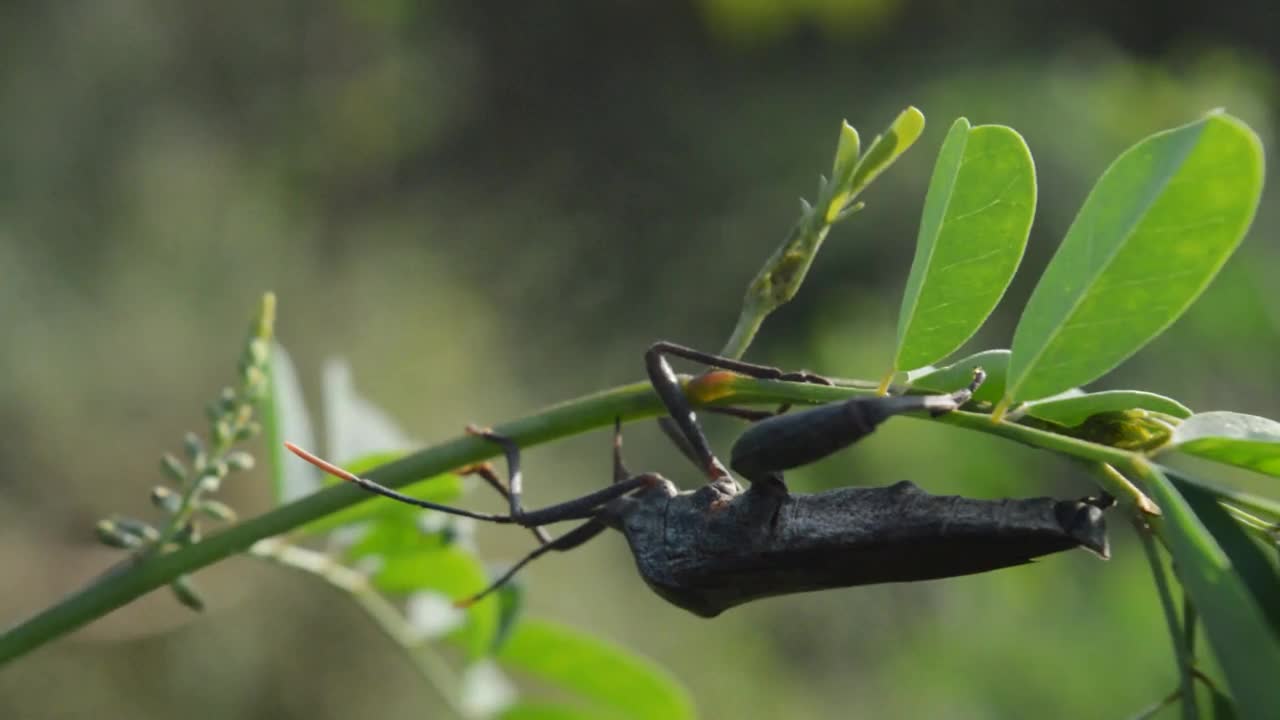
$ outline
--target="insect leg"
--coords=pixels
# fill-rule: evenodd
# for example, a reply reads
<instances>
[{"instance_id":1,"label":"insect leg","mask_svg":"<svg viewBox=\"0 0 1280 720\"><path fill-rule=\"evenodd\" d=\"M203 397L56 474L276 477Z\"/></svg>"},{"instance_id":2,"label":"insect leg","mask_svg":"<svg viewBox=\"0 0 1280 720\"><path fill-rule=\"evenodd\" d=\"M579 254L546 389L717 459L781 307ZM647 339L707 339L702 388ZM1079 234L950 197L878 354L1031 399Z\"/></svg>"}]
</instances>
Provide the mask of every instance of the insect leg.
<instances>
[{"instance_id":1,"label":"insect leg","mask_svg":"<svg viewBox=\"0 0 1280 720\"><path fill-rule=\"evenodd\" d=\"M464 608L469 606L502 587L522 568L545 553L552 551L562 552L573 549L594 538L608 527L605 523L593 518L548 543L537 548L518 561L501 576L482 591L470 597L455 602L455 606Z\"/></svg>"},{"instance_id":2,"label":"insect leg","mask_svg":"<svg viewBox=\"0 0 1280 720\"><path fill-rule=\"evenodd\" d=\"M650 473L641 474L572 500L531 511L521 509L518 514L504 515L476 512L419 499L396 491L370 480L357 476L290 443L285 443L286 447L300 457L334 476L357 485L368 492L386 497L411 505L455 515L502 524L516 524L526 527L533 527L561 521L593 518L604 504L637 490L655 485L664 481L660 476Z\"/></svg>"},{"instance_id":3,"label":"insect leg","mask_svg":"<svg viewBox=\"0 0 1280 720\"><path fill-rule=\"evenodd\" d=\"M492 465L486 461L457 469L456 473L463 476L472 475L480 477L506 500L510 503L511 495L507 487L498 476ZM531 531L540 544L545 545L551 541L549 534L541 527L531 527Z\"/></svg>"}]
</instances>

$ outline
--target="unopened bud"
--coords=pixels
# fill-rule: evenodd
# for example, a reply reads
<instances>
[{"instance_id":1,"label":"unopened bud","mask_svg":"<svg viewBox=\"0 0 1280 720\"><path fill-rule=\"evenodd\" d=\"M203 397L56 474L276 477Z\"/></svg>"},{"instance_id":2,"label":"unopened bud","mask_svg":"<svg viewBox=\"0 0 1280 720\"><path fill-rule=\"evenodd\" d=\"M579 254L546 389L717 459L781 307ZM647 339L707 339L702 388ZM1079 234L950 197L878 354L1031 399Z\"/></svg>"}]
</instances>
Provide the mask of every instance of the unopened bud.
<instances>
[{"instance_id":1,"label":"unopened bud","mask_svg":"<svg viewBox=\"0 0 1280 720\"><path fill-rule=\"evenodd\" d=\"M252 469L255 463L254 457L248 452L239 450L230 452L226 455L225 460L227 467L233 471L246 471Z\"/></svg>"},{"instance_id":2,"label":"unopened bud","mask_svg":"<svg viewBox=\"0 0 1280 720\"><path fill-rule=\"evenodd\" d=\"M153 488L150 494L150 498L154 506L168 513L173 513L177 511L181 504L181 498L179 494L167 486L159 485Z\"/></svg>"},{"instance_id":3,"label":"unopened bud","mask_svg":"<svg viewBox=\"0 0 1280 720\"><path fill-rule=\"evenodd\" d=\"M184 437L184 448L189 458L194 459L203 452L203 444L200 438L193 432L188 432Z\"/></svg>"},{"instance_id":4,"label":"unopened bud","mask_svg":"<svg viewBox=\"0 0 1280 720\"><path fill-rule=\"evenodd\" d=\"M214 519L225 522L233 522L237 519L237 515L231 507L221 502L213 500L204 500L199 503L198 508L204 514Z\"/></svg>"},{"instance_id":5,"label":"unopened bud","mask_svg":"<svg viewBox=\"0 0 1280 720\"><path fill-rule=\"evenodd\" d=\"M187 474L187 470L180 460L171 454L167 453L161 457L161 468L165 475L175 482L180 484L186 481Z\"/></svg>"},{"instance_id":6,"label":"unopened bud","mask_svg":"<svg viewBox=\"0 0 1280 720\"><path fill-rule=\"evenodd\" d=\"M108 519L102 519L95 526L95 531L99 540L105 545L120 549L135 549L143 544L142 539L132 534L125 532L114 522Z\"/></svg>"},{"instance_id":7,"label":"unopened bud","mask_svg":"<svg viewBox=\"0 0 1280 720\"><path fill-rule=\"evenodd\" d=\"M183 575L174 580L169 586L178 600L185 606L195 611L200 612L204 610L206 605L202 597L193 585L189 576Z\"/></svg>"}]
</instances>

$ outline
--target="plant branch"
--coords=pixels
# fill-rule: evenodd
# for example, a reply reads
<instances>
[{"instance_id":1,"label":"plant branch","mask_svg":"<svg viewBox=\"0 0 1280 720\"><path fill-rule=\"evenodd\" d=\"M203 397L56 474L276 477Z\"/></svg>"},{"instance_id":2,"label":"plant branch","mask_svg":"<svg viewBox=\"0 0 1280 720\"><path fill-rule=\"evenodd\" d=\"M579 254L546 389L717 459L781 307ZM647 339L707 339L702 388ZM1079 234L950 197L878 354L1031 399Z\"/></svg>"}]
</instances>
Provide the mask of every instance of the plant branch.
<instances>
[{"instance_id":1,"label":"plant branch","mask_svg":"<svg viewBox=\"0 0 1280 720\"><path fill-rule=\"evenodd\" d=\"M1184 632L1180 624L1171 588L1150 527L1145 524L1135 520L1135 528L1140 539L1154 579L1168 628L1179 675L1182 715L1185 720L1196 720L1198 713L1194 686L1193 661L1184 640Z\"/></svg>"},{"instance_id":2,"label":"plant branch","mask_svg":"<svg viewBox=\"0 0 1280 720\"><path fill-rule=\"evenodd\" d=\"M342 483L243 522L181 549L140 559L120 571L107 575L0 635L0 666L68 633L181 576L237 553L245 552L259 540L288 532L306 523L372 498L356 487ZM658 416L664 409L648 383L641 382L582 397L495 427L496 431L513 438L521 447L530 447L611 425L616 417L627 421ZM694 402L706 404L735 404L822 403L875 392L864 387L838 387L756 380L722 373L689 381L686 388ZM1142 458L1134 453L1007 422L993 424L989 415L957 411L931 419L937 422L983 432L1080 459L1128 467ZM464 435L426 449L368 473L369 479L394 488L495 456L497 448L480 438ZM1107 491L1119 498L1127 498L1128 488L1105 486Z\"/></svg>"},{"instance_id":3,"label":"plant branch","mask_svg":"<svg viewBox=\"0 0 1280 720\"><path fill-rule=\"evenodd\" d=\"M335 561L326 554L295 546L274 537L255 542L248 553L263 560L317 577L332 587L348 595L366 612L379 628L406 656L425 681L432 687L456 717L465 715L452 689L459 687L460 683L453 670L424 640L397 607L375 589L364 574Z\"/></svg>"}]
</instances>

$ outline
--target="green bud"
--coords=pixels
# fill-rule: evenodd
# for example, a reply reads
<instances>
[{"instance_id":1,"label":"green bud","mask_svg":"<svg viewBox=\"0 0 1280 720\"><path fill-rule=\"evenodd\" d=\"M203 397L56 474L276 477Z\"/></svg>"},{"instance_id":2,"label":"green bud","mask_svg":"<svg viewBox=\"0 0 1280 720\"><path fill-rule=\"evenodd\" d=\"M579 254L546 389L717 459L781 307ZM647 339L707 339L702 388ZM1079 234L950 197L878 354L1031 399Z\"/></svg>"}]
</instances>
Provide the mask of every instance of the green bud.
<instances>
[{"instance_id":1,"label":"green bud","mask_svg":"<svg viewBox=\"0 0 1280 720\"><path fill-rule=\"evenodd\" d=\"M169 586L178 600L185 606L195 611L200 612L204 610L206 605L203 599L192 583L190 576L184 575L174 580Z\"/></svg>"},{"instance_id":2,"label":"green bud","mask_svg":"<svg viewBox=\"0 0 1280 720\"><path fill-rule=\"evenodd\" d=\"M202 536L198 525L193 521L190 521L180 526L174 536L174 542L184 545L188 545L198 543Z\"/></svg>"},{"instance_id":3,"label":"green bud","mask_svg":"<svg viewBox=\"0 0 1280 720\"><path fill-rule=\"evenodd\" d=\"M202 476L199 482L201 492L216 493L220 488L223 477L225 474L225 465L224 467L224 474L216 474L216 472L211 471Z\"/></svg>"},{"instance_id":4,"label":"green bud","mask_svg":"<svg viewBox=\"0 0 1280 720\"><path fill-rule=\"evenodd\" d=\"M171 454L167 453L161 457L161 468L165 475L175 482L180 484L186 481L187 475L187 470L180 460Z\"/></svg>"},{"instance_id":5,"label":"green bud","mask_svg":"<svg viewBox=\"0 0 1280 720\"><path fill-rule=\"evenodd\" d=\"M203 444L200 438L193 432L188 432L184 437L184 448L188 457L194 459L203 452Z\"/></svg>"},{"instance_id":6,"label":"green bud","mask_svg":"<svg viewBox=\"0 0 1280 720\"><path fill-rule=\"evenodd\" d=\"M218 402L224 412L231 412L235 407L238 401L237 395L234 389L230 387L224 387L219 395Z\"/></svg>"},{"instance_id":7,"label":"green bud","mask_svg":"<svg viewBox=\"0 0 1280 720\"><path fill-rule=\"evenodd\" d=\"M246 352L250 368L261 368L265 366L269 358L270 350L270 345L267 340L259 337L251 339L246 348Z\"/></svg>"},{"instance_id":8,"label":"green bud","mask_svg":"<svg viewBox=\"0 0 1280 720\"><path fill-rule=\"evenodd\" d=\"M110 519L120 531L137 537L140 541L147 542L157 542L160 538L160 532L148 523L143 521L126 517L116 516Z\"/></svg>"},{"instance_id":9,"label":"green bud","mask_svg":"<svg viewBox=\"0 0 1280 720\"><path fill-rule=\"evenodd\" d=\"M249 439L260 434L262 429L261 424L255 421L251 421L239 427L236 432L236 440L243 440Z\"/></svg>"},{"instance_id":10,"label":"green bud","mask_svg":"<svg viewBox=\"0 0 1280 720\"><path fill-rule=\"evenodd\" d=\"M212 435L216 446L225 445L231 441L233 434L233 430L231 424L225 419L220 419L212 424Z\"/></svg>"},{"instance_id":11,"label":"green bud","mask_svg":"<svg viewBox=\"0 0 1280 720\"><path fill-rule=\"evenodd\" d=\"M124 532L116 523L109 519L102 519L95 526L95 531L100 542L110 547L121 549L134 549L140 547L143 543L142 539L132 534Z\"/></svg>"},{"instance_id":12,"label":"green bud","mask_svg":"<svg viewBox=\"0 0 1280 720\"><path fill-rule=\"evenodd\" d=\"M249 453L241 450L237 450L228 453L225 458L226 464L229 470L236 471L246 471L252 469L255 463L254 457Z\"/></svg>"},{"instance_id":13,"label":"green bud","mask_svg":"<svg viewBox=\"0 0 1280 720\"><path fill-rule=\"evenodd\" d=\"M202 500L198 505L198 509L206 515L216 520L227 522L234 522L237 518L237 514L231 507L223 503L213 500Z\"/></svg>"},{"instance_id":14,"label":"green bud","mask_svg":"<svg viewBox=\"0 0 1280 720\"><path fill-rule=\"evenodd\" d=\"M159 485L153 488L150 494L151 503L159 509L172 514L178 510L181 504L181 498L179 494L167 486Z\"/></svg>"}]
</instances>

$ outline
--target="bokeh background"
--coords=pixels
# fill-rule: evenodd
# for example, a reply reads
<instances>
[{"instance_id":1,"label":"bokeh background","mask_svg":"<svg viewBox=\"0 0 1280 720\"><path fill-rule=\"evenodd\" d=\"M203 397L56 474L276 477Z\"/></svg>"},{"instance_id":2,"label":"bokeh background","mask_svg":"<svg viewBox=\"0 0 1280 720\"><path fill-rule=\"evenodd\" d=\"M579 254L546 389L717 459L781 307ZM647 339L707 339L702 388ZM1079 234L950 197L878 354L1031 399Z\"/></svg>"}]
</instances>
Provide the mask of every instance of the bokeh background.
<instances>
[{"instance_id":1,"label":"bokeh background","mask_svg":"<svg viewBox=\"0 0 1280 720\"><path fill-rule=\"evenodd\" d=\"M1116 154L1145 135L1223 106L1255 127L1275 156L1280 13L1275 3L932 3L884 0L488 3L386 0L189 3L8 1L0 4L0 328L0 625L18 620L92 577L116 557L93 543L93 520L110 512L146 515L158 456L202 423L201 407L231 375L246 319L263 289L280 295L278 333L297 363L314 409L324 359L345 356L361 391L425 443L454 435L467 422L495 423L569 397L640 378L642 348L660 337L714 350L730 331L744 286L781 238L830 160L840 119L847 117L868 138L911 103L930 119L925 135L867 194L867 210L833 232L799 298L768 321L750 357L850 377L877 378L886 367L927 180L944 131L956 116L1018 128L1037 159L1040 210L1020 277L970 350L1007 346L1020 308L1092 183ZM1078 552L987 576L760 601L709 622L676 611L643 588L618 537L534 565L526 576L529 612L569 622L652 657L686 681L705 718L1129 716L1174 687L1174 664L1153 587L1132 532L1116 517L1111 563ZM345 599L312 581L239 558L199 575L214 607L194 617L162 591L0 672L0 718L447 718L402 658ZM1280 306L1275 189L1269 190L1247 241L1204 296L1170 331L1095 387L1138 387L1172 395L1193 407L1280 416ZM854 451L794 476L798 489L913 479L931 490L981 496L1089 493L1088 479L1060 460L983 436L903 420ZM528 493L537 505L599 486L609 469L603 432L528 453ZM694 480L647 423L628 430L630 463ZM261 472L222 493L244 515L266 510L271 496ZM482 529L481 544L496 563L528 547L525 533ZM715 423L715 441L726 443L735 427Z\"/></svg>"}]
</instances>

